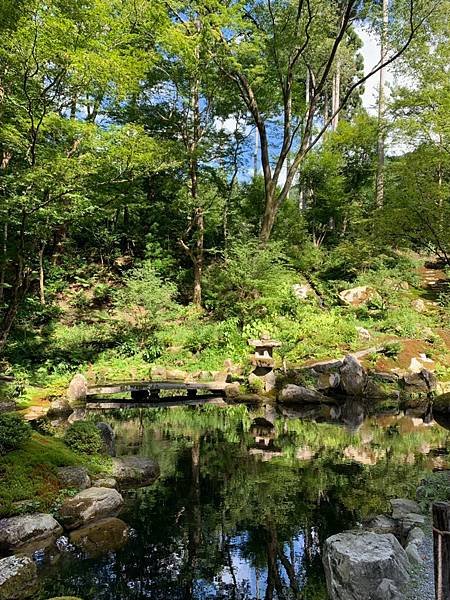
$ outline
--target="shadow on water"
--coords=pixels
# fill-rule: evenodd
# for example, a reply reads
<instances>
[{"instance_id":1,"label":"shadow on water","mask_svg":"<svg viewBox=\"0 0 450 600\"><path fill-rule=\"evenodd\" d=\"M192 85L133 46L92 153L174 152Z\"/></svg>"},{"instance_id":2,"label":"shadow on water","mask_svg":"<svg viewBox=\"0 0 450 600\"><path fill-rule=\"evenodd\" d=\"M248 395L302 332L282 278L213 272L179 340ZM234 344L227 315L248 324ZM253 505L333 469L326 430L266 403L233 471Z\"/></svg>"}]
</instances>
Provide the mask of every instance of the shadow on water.
<instances>
[{"instance_id":1,"label":"shadow on water","mask_svg":"<svg viewBox=\"0 0 450 600\"><path fill-rule=\"evenodd\" d=\"M118 453L155 457L161 465L161 477L153 486L126 494L126 510L121 517L133 530L125 547L92 557L69 548L58 556L56 563L44 558L41 568L44 586L41 599L59 595L77 595L85 600L180 599L291 600L324 600L326 595L320 551L324 541L329 535L357 525L370 516L387 510L389 497L414 496L415 489L426 473L441 466L448 457L440 451L448 446L448 432L433 422L426 423L426 415L410 416L395 410L372 418L363 404L349 400L339 407L321 407L283 408L279 413L270 405L251 412L246 406L210 406L101 412L101 419L111 423L116 433Z\"/></svg>"}]
</instances>

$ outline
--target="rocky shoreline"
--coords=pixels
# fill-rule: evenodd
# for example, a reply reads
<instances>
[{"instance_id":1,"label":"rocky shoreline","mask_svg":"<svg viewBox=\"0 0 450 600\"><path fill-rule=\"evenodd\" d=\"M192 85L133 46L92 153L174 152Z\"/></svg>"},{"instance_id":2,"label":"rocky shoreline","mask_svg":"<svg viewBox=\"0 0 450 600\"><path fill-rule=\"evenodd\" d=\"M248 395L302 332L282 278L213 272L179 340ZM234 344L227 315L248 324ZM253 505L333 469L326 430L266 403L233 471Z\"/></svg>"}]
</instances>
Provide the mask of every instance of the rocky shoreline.
<instances>
[{"instance_id":1,"label":"rocky shoreline","mask_svg":"<svg viewBox=\"0 0 450 600\"><path fill-rule=\"evenodd\" d=\"M124 505L123 491L130 488L136 488L151 485L160 475L159 465L152 458L130 457L113 458L112 475L105 474L92 482L85 468L79 467L64 467L61 475L72 487L80 490L76 495L65 499L55 515L40 513L27 514L0 519L0 556L5 556L0 561L0 600L20 600L31 597L39 590L39 580L37 567L33 557L37 551L50 549L57 552L60 545L64 546L64 539L92 556L99 552L118 550L127 540L129 528L119 517Z\"/></svg>"}]
</instances>

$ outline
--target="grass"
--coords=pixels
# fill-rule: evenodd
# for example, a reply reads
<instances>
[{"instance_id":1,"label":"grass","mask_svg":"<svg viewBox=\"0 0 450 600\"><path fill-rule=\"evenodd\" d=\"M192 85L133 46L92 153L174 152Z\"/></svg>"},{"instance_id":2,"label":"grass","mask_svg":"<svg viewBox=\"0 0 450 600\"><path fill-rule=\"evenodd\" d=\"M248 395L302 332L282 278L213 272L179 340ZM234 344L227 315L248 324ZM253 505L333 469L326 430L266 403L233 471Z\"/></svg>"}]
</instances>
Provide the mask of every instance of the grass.
<instances>
[{"instance_id":1,"label":"grass","mask_svg":"<svg viewBox=\"0 0 450 600\"><path fill-rule=\"evenodd\" d=\"M107 457L96 455L91 456L75 453L66 446L62 440L52 437L34 433L31 439L21 449L13 451L0 458L0 516L5 516L21 512L21 507L14 504L24 501L26 505L25 510L29 512L30 508L37 510L51 510L54 505L68 490L63 490L56 476L56 468L62 466L85 466L91 474L108 471L110 462Z\"/></svg>"},{"instance_id":2,"label":"grass","mask_svg":"<svg viewBox=\"0 0 450 600\"><path fill-rule=\"evenodd\" d=\"M450 352L436 332L449 323L441 310L420 313L412 308L411 302L426 291L420 284L417 264L400 257L398 264L369 269L351 281L322 279L320 283L327 296L327 306L321 309L316 299L298 300L292 292L292 281L302 281L301 275L291 268L284 271L279 265L275 274L260 273L259 287L251 278L235 289L226 289L229 282L226 276L215 296L220 308L201 311L191 306L182 306L169 298L170 310L158 308L138 313L135 296L125 297L126 309L120 304L90 304L77 310L75 319L70 303L70 289L66 290L67 302L63 302L57 316L44 326L34 330L24 325L23 331L16 332L8 347L9 370L20 383L20 395L23 406L63 395L74 372L83 372L91 382L149 378L152 366L180 369L190 372L224 370L224 360L230 359L246 373L250 370L248 339L266 333L283 344L275 353L277 367L284 363L293 368L311 359L335 358L371 345L381 345L390 340L392 347L406 339L429 340L426 353L433 351L439 377L450 380ZM371 305L356 308L339 305L337 291L357 285L369 285L378 291L379 300ZM370 332L372 340L361 340L356 327L363 327ZM99 281L93 280L85 283L85 292L93 291ZM228 313L218 317L226 296ZM147 298L154 294L153 283ZM389 364L398 360L394 355ZM373 356L374 366L378 359Z\"/></svg>"}]
</instances>

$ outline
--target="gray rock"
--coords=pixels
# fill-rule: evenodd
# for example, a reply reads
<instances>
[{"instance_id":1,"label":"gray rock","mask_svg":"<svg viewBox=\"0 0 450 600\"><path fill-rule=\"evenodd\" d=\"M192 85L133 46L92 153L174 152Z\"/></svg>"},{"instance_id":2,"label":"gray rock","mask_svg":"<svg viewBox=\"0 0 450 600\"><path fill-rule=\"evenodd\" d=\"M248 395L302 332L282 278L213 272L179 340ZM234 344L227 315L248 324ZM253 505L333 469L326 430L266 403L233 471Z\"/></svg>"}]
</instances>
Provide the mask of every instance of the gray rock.
<instances>
[{"instance_id":1,"label":"gray rock","mask_svg":"<svg viewBox=\"0 0 450 600\"><path fill-rule=\"evenodd\" d=\"M406 544L408 545L413 543L414 544L421 544L425 537L424 531L419 527L413 527L409 532L407 538Z\"/></svg>"},{"instance_id":2,"label":"gray rock","mask_svg":"<svg viewBox=\"0 0 450 600\"><path fill-rule=\"evenodd\" d=\"M300 300L305 300L307 299L309 295L313 295L314 293L310 285L308 284L296 284L292 285L292 291L295 297Z\"/></svg>"},{"instance_id":3,"label":"gray rock","mask_svg":"<svg viewBox=\"0 0 450 600\"><path fill-rule=\"evenodd\" d=\"M58 522L50 514L37 513L5 518L0 520L0 552L7 553L30 544L35 544L51 539L56 539L62 532L62 528Z\"/></svg>"},{"instance_id":4,"label":"gray rock","mask_svg":"<svg viewBox=\"0 0 450 600\"><path fill-rule=\"evenodd\" d=\"M87 470L83 467L68 466L66 467L59 467L57 470L57 475L60 482L64 488L83 490L91 486L91 480Z\"/></svg>"},{"instance_id":5,"label":"gray rock","mask_svg":"<svg viewBox=\"0 0 450 600\"><path fill-rule=\"evenodd\" d=\"M328 592L331 600L371 600L378 589L383 579L391 579L394 585L400 587L409 580L409 565L407 555L393 534L377 534L370 532L344 532L327 538L324 547L323 556Z\"/></svg>"},{"instance_id":6,"label":"gray rock","mask_svg":"<svg viewBox=\"0 0 450 600\"><path fill-rule=\"evenodd\" d=\"M405 596L400 592L395 584L392 580L388 579L383 579L376 591L370 600L404 600Z\"/></svg>"},{"instance_id":7,"label":"gray rock","mask_svg":"<svg viewBox=\"0 0 450 600\"><path fill-rule=\"evenodd\" d=\"M415 527L420 526L425 524L425 516L413 513L409 513L399 520L404 533L408 532Z\"/></svg>"},{"instance_id":8,"label":"gray rock","mask_svg":"<svg viewBox=\"0 0 450 600\"><path fill-rule=\"evenodd\" d=\"M357 307L367 303L375 297L380 295L374 289L367 286L362 286L340 291L339 296L340 300L345 304L349 306Z\"/></svg>"},{"instance_id":9,"label":"gray rock","mask_svg":"<svg viewBox=\"0 0 450 600\"><path fill-rule=\"evenodd\" d=\"M395 520L385 515L378 515L370 521L367 525L368 529L373 532L381 534L385 534L390 533L395 534L397 530L397 524Z\"/></svg>"},{"instance_id":10,"label":"gray rock","mask_svg":"<svg viewBox=\"0 0 450 600\"><path fill-rule=\"evenodd\" d=\"M426 394L436 390L437 384L437 378L433 373L424 368L420 372L407 374L403 378L404 389L407 394Z\"/></svg>"},{"instance_id":11,"label":"gray rock","mask_svg":"<svg viewBox=\"0 0 450 600\"><path fill-rule=\"evenodd\" d=\"M316 386L319 391L324 391L328 390L335 389L340 386L340 377L339 373L329 372L327 373L320 373L318 379Z\"/></svg>"},{"instance_id":12,"label":"gray rock","mask_svg":"<svg viewBox=\"0 0 450 600\"><path fill-rule=\"evenodd\" d=\"M405 550L409 560L411 564L415 565L419 565L423 563L423 560L419 553L417 546L415 543L411 543L406 546Z\"/></svg>"},{"instance_id":13,"label":"gray rock","mask_svg":"<svg viewBox=\"0 0 450 600\"><path fill-rule=\"evenodd\" d=\"M287 384L281 391L279 395L279 401L283 403L305 403L305 404L326 402L330 400L322 394L314 390L311 390L303 386L291 384Z\"/></svg>"},{"instance_id":14,"label":"gray rock","mask_svg":"<svg viewBox=\"0 0 450 600\"><path fill-rule=\"evenodd\" d=\"M115 443L115 435L114 431L111 426L107 423L103 422L99 422L95 425L100 431L102 437L105 453L111 456L115 456L116 452Z\"/></svg>"},{"instance_id":15,"label":"gray rock","mask_svg":"<svg viewBox=\"0 0 450 600\"><path fill-rule=\"evenodd\" d=\"M115 479L111 477L101 477L103 478L96 479L92 482L94 487L101 487L106 488L117 489L118 485L116 479Z\"/></svg>"},{"instance_id":16,"label":"gray rock","mask_svg":"<svg viewBox=\"0 0 450 600\"><path fill-rule=\"evenodd\" d=\"M146 486L152 483L159 477L160 473L159 465L152 459L144 457L126 456L127 457L113 458L112 475L117 481L119 487L137 487Z\"/></svg>"},{"instance_id":17,"label":"gray rock","mask_svg":"<svg viewBox=\"0 0 450 600\"><path fill-rule=\"evenodd\" d=\"M341 380L341 386L345 393L351 396L355 396L360 397L364 395L368 380L367 373L359 361L353 355L349 355L345 357L343 365L340 370Z\"/></svg>"},{"instance_id":18,"label":"gray rock","mask_svg":"<svg viewBox=\"0 0 450 600\"><path fill-rule=\"evenodd\" d=\"M420 513L420 508L416 501L400 498L392 499L390 502L392 509L392 517L395 519L400 519L406 516L411 513Z\"/></svg>"},{"instance_id":19,"label":"gray rock","mask_svg":"<svg viewBox=\"0 0 450 600\"><path fill-rule=\"evenodd\" d=\"M0 600L21 600L33 596L37 591L38 585L36 564L28 557L22 556L10 556L0 560Z\"/></svg>"},{"instance_id":20,"label":"gray rock","mask_svg":"<svg viewBox=\"0 0 450 600\"><path fill-rule=\"evenodd\" d=\"M48 410L47 417L54 419L62 418L66 418L74 411L70 404L67 398L59 398L51 401L50 409Z\"/></svg>"},{"instance_id":21,"label":"gray rock","mask_svg":"<svg viewBox=\"0 0 450 600\"><path fill-rule=\"evenodd\" d=\"M322 361L310 365L316 372L321 373L337 372L343 366L343 361L339 359L334 360Z\"/></svg>"},{"instance_id":22,"label":"gray rock","mask_svg":"<svg viewBox=\"0 0 450 600\"><path fill-rule=\"evenodd\" d=\"M67 395L70 401L74 403L85 400L87 394L88 388L88 384L86 378L80 374L76 374L70 382L68 390Z\"/></svg>"},{"instance_id":23,"label":"gray rock","mask_svg":"<svg viewBox=\"0 0 450 600\"><path fill-rule=\"evenodd\" d=\"M122 508L123 502L123 498L115 489L92 487L82 491L72 498L66 500L61 507L59 511L59 519L65 528L71 530L85 525L89 523L106 517L117 516Z\"/></svg>"},{"instance_id":24,"label":"gray rock","mask_svg":"<svg viewBox=\"0 0 450 600\"><path fill-rule=\"evenodd\" d=\"M16 404L13 402L0 402L0 414L4 413L13 412L17 409Z\"/></svg>"},{"instance_id":25,"label":"gray rock","mask_svg":"<svg viewBox=\"0 0 450 600\"><path fill-rule=\"evenodd\" d=\"M433 402L433 412L437 414L450 415L450 392L441 395L435 398Z\"/></svg>"},{"instance_id":26,"label":"gray rock","mask_svg":"<svg viewBox=\"0 0 450 600\"><path fill-rule=\"evenodd\" d=\"M95 557L111 551L116 551L122 547L126 542L128 537L129 527L121 520L113 517L99 520L86 526L71 532L70 537L70 541L76 546L81 548L87 552L91 557Z\"/></svg>"},{"instance_id":27,"label":"gray rock","mask_svg":"<svg viewBox=\"0 0 450 600\"><path fill-rule=\"evenodd\" d=\"M360 340L365 341L370 341L372 337L370 333L367 329L363 327L357 326L356 329L357 332L360 339Z\"/></svg>"},{"instance_id":28,"label":"gray rock","mask_svg":"<svg viewBox=\"0 0 450 600\"><path fill-rule=\"evenodd\" d=\"M67 420L68 423L71 424L78 421L82 421L86 420L87 414L87 413L86 409L80 408L75 408L68 417Z\"/></svg>"}]
</instances>

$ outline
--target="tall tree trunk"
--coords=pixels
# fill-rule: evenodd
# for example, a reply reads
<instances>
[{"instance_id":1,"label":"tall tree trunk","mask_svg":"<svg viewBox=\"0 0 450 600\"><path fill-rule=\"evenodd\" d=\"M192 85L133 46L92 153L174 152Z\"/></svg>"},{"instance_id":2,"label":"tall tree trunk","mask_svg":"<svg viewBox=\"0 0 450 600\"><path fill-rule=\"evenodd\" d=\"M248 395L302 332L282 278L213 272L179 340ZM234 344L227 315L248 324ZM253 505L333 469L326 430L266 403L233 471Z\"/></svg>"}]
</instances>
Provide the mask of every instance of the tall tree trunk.
<instances>
[{"instance_id":1,"label":"tall tree trunk","mask_svg":"<svg viewBox=\"0 0 450 600\"><path fill-rule=\"evenodd\" d=\"M336 70L333 77L332 103L332 113L333 117L332 122L332 130L336 131L338 125L339 119L340 94L341 78L341 63L339 58L337 58L336 65Z\"/></svg>"},{"instance_id":2,"label":"tall tree trunk","mask_svg":"<svg viewBox=\"0 0 450 600\"><path fill-rule=\"evenodd\" d=\"M8 220L5 221L3 228L3 234L2 255L0 273L0 304L3 303L4 295L4 289L6 281L6 275L7 255L8 233Z\"/></svg>"},{"instance_id":3,"label":"tall tree trunk","mask_svg":"<svg viewBox=\"0 0 450 600\"><path fill-rule=\"evenodd\" d=\"M44 264L44 258L45 242L43 242L39 250L39 283L40 301L41 305L46 305L45 294L45 287Z\"/></svg>"},{"instance_id":4,"label":"tall tree trunk","mask_svg":"<svg viewBox=\"0 0 450 600\"><path fill-rule=\"evenodd\" d=\"M20 306L28 290L30 283L30 273L25 269L24 258L25 231L26 221L26 215L24 209L22 212L22 219L19 238L17 257L16 272L9 299L7 309L0 325L0 351L4 348Z\"/></svg>"},{"instance_id":5,"label":"tall tree trunk","mask_svg":"<svg viewBox=\"0 0 450 600\"><path fill-rule=\"evenodd\" d=\"M256 179L258 172L258 164L259 142L259 135L258 128L255 128L255 141L253 157L253 178Z\"/></svg>"},{"instance_id":6,"label":"tall tree trunk","mask_svg":"<svg viewBox=\"0 0 450 600\"><path fill-rule=\"evenodd\" d=\"M382 207L384 203L384 177L385 155L385 111L386 107L385 86L385 68L380 68L378 106L378 138L377 149L378 159L376 179L375 201L378 208ZM383 0L382 9L382 17L383 21L382 28L380 45L381 57L382 64L386 58L387 50L387 42L388 20L389 15L388 10L388 0Z\"/></svg>"}]
</instances>

